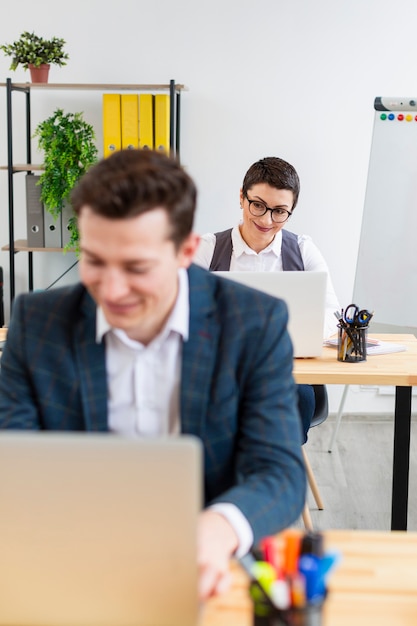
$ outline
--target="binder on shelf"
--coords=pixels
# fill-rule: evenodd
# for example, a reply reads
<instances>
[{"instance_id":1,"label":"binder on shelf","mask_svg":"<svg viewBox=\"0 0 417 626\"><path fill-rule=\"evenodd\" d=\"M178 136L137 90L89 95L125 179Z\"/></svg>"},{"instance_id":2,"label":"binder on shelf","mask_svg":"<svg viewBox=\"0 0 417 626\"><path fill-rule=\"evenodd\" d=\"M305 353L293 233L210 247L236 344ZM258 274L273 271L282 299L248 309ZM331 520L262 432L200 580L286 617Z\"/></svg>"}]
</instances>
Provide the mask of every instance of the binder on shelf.
<instances>
[{"instance_id":1,"label":"binder on shelf","mask_svg":"<svg viewBox=\"0 0 417 626\"><path fill-rule=\"evenodd\" d=\"M32 174L28 174L25 176L26 182L26 205L27 213L26 217L27 223L27 243L29 247L45 247L44 236L44 212L43 205L40 198L41 190L40 186L37 184L40 177Z\"/></svg>"},{"instance_id":2,"label":"binder on shelf","mask_svg":"<svg viewBox=\"0 0 417 626\"><path fill-rule=\"evenodd\" d=\"M154 145L153 111L154 103L153 101L154 97L152 94L139 94L139 147L143 149L153 149Z\"/></svg>"},{"instance_id":3,"label":"binder on shelf","mask_svg":"<svg viewBox=\"0 0 417 626\"><path fill-rule=\"evenodd\" d=\"M66 201L63 206L61 212L61 240L63 249L69 242L71 237L69 227L69 223L71 218L75 216L72 206L69 201Z\"/></svg>"},{"instance_id":4,"label":"binder on shelf","mask_svg":"<svg viewBox=\"0 0 417 626\"><path fill-rule=\"evenodd\" d=\"M157 94L155 97L155 145L154 143L155 150L166 152L168 154L170 150L170 96L166 94Z\"/></svg>"},{"instance_id":5,"label":"binder on shelf","mask_svg":"<svg viewBox=\"0 0 417 626\"><path fill-rule=\"evenodd\" d=\"M134 149L139 147L139 99L137 94L121 94L121 142L122 148Z\"/></svg>"},{"instance_id":6,"label":"binder on shelf","mask_svg":"<svg viewBox=\"0 0 417 626\"><path fill-rule=\"evenodd\" d=\"M103 133L103 154L105 158L115 151L121 149L121 98L120 94L106 94L108 93L102 95Z\"/></svg>"},{"instance_id":7,"label":"binder on shelf","mask_svg":"<svg viewBox=\"0 0 417 626\"><path fill-rule=\"evenodd\" d=\"M62 216L60 213L57 217L53 216L44 206L44 236L45 248L62 248L62 236L61 232L62 226Z\"/></svg>"}]
</instances>

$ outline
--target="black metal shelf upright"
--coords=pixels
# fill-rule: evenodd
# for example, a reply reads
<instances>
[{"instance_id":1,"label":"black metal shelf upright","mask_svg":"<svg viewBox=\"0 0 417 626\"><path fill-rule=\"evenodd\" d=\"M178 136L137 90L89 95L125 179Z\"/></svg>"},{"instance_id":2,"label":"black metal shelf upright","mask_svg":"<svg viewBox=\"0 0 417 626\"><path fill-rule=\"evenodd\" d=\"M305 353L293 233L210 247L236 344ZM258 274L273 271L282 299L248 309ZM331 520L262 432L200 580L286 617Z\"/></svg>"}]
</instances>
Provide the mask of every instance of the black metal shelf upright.
<instances>
[{"instance_id":1,"label":"black metal shelf upright","mask_svg":"<svg viewBox=\"0 0 417 626\"><path fill-rule=\"evenodd\" d=\"M31 111L30 90L29 86L18 86L13 84L9 77L6 82L7 116L7 161L8 183L8 214L9 248L10 300L11 304L15 296L15 268L14 257L15 253L14 242L14 186L13 175L18 172L13 167L13 155L12 92L14 91L24 93L26 97L26 162L31 164ZM33 289L33 265L32 252L30 252L28 257L29 269L29 278L32 282L29 280L29 290Z\"/></svg>"}]
</instances>

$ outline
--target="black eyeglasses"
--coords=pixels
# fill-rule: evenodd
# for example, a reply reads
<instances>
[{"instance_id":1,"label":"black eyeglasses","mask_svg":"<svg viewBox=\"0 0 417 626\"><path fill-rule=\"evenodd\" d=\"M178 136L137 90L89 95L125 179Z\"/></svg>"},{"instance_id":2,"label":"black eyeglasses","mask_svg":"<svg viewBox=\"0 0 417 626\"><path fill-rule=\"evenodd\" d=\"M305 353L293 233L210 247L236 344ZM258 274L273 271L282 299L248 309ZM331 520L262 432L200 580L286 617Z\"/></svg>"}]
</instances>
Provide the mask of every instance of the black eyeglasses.
<instances>
[{"instance_id":1,"label":"black eyeglasses","mask_svg":"<svg viewBox=\"0 0 417 626\"><path fill-rule=\"evenodd\" d=\"M246 195L249 205L249 210L252 215L259 217L264 215L267 211L271 211L271 218L274 223L282 223L288 220L292 213L282 208L271 208L261 201L255 200L250 200L248 196Z\"/></svg>"}]
</instances>

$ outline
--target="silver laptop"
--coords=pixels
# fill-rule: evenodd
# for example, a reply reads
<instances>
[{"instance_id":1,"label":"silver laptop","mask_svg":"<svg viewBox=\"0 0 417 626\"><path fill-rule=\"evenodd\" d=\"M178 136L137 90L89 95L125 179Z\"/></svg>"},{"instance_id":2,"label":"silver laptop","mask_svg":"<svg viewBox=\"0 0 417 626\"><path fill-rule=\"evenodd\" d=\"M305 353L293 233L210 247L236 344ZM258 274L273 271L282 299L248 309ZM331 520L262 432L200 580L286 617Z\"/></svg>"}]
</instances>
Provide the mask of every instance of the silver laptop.
<instances>
[{"instance_id":1,"label":"silver laptop","mask_svg":"<svg viewBox=\"0 0 417 626\"><path fill-rule=\"evenodd\" d=\"M0 433L0 625L14 626L196 626L198 614L196 548L196 523L201 504L201 446L195 438L187 437L141 440L126 439L110 434L4 433Z\"/></svg>"},{"instance_id":2,"label":"silver laptop","mask_svg":"<svg viewBox=\"0 0 417 626\"><path fill-rule=\"evenodd\" d=\"M288 328L293 344L295 357L313 357L322 355L324 330L325 304L327 281L327 276L326 272L300 271L265 272L247 271L217 271L216 274L241 283L282 299L286 302L289 310L289 321Z\"/></svg>"}]
</instances>

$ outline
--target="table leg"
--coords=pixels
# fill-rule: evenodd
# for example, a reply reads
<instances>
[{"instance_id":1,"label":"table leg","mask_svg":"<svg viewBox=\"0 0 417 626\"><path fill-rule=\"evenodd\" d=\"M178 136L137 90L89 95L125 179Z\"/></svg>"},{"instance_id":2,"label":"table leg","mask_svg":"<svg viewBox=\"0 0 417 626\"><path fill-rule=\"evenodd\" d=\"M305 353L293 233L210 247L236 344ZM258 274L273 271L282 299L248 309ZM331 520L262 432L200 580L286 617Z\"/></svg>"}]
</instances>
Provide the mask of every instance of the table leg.
<instances>
[{"instance_id":1,"label":"table leg","mask_svg":"<svg viewBox=\"0 0 417 626\"><path fill-rule=\"evenodd\" d=\"M393 462L392 503L391 526L391 530L407 530L408 502L409 474L410 439L412 387L397 386L395 398L394 439Z\"/></svg>"},{"instance_id":2,"label":"table leg","mask_svg":"<svg viewBox=\"0 0 417 626\"><path fill-rule=\"evenodd\" d=\"M33 291L33 252L28 252L28 289L29 291Z\"/></svg>"}]
</instances>

